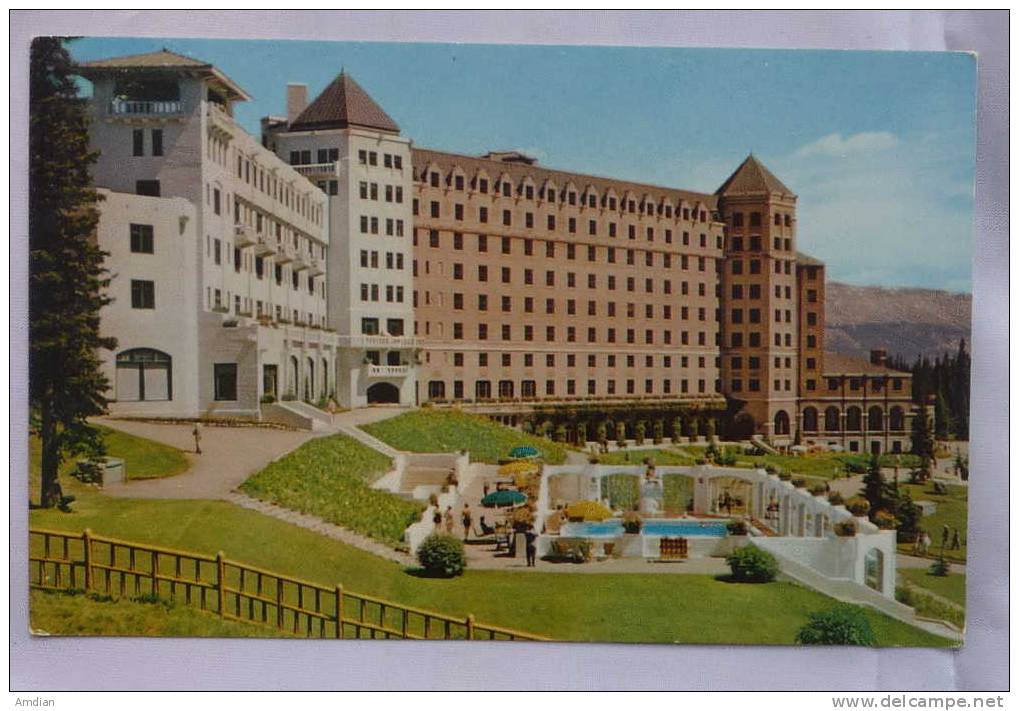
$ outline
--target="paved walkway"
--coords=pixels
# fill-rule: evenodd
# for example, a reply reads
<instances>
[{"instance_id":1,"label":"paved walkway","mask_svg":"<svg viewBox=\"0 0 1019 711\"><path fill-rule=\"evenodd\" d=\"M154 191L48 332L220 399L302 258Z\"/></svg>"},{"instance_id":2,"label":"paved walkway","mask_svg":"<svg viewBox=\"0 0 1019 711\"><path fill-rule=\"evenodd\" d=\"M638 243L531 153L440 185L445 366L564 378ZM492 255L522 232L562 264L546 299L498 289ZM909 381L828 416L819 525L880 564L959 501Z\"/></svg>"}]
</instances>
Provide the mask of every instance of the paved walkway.
<instances>
[{"instance_id":1,"label":"paved walkway","mask_svg":"<svg viewBox=\"0 0 1019 711\"><path fill-rule=\"evenodd\" d=\"M257 427L215 427L207 426L202 428L201 455L193 454L192 424L168 424L101 418L100 423L113 429L166 444L183 450L190 463L189 470L177 476L106 485L103 489L104 494L117 497L168 499L227 499L230 493L250 476L275 460L316 436L309 432L280 430Z\"/></svg>"}]
</instances>

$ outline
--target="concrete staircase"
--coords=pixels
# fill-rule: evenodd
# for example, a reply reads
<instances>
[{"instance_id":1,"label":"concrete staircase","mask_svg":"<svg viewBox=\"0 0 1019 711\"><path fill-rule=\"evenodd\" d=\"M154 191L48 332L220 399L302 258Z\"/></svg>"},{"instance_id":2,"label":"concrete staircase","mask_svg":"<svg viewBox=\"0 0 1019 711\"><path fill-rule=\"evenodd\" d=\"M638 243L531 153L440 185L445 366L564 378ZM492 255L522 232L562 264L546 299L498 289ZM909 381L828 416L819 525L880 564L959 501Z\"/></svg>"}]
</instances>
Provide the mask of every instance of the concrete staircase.
<instances>
[{"instance_id":1,"label":"concrete staircase","mask_svg":"<svg viewBox=\"0 0 1019 711\"><path fill-rule=\"evenodd\" d=\"M326 432L330 430L332 425L332 416L326 412L301 401L295 400L291 401L279 401L262 406L262 415L264 419L315 432Z\"/></svg>"}]
</instances>

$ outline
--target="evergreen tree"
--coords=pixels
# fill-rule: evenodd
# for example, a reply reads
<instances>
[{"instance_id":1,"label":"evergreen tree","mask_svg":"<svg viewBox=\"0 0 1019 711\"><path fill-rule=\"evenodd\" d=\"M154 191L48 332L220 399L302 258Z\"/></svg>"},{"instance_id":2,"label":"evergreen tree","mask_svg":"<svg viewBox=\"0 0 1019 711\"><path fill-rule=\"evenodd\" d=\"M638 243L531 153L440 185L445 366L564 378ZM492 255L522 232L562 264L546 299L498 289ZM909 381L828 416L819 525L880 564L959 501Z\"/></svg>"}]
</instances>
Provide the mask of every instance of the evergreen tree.
<instances>
[{"instance_id":1,"label":"evergreen tree","mask_svg":"<svg viewBox=\"0 0 1019 711\"><path fill-rule=\"evenodd\" d=\"M40 37L33 41L30 54L29 337L29 372L30 426L41 442L41 477L40 504L45 508L63 503L58 477L59 466L70 455L100 456L104 451L101 435L85 418L105 413L108 382L101 371L97 349L114 349L116 340L100 336L99 309L110 300L102 293L109 281L103 265L104 254L93 241L98 221L98 195L92 185L90 170L98 155L89 150L86 110L73 79L74 66L62 38Z\"/></svg>"},{"instance_id":2,"label":"evergreen tree","mask_svg":"<svg viewBox=\"0 0 1019 711\"><path fill-rule=\"evenodd\" d=\"M922 406L913 419L911 434L912 446L911 451L919 457L921 462L918 470L913 473L913 478L920 481L925 481L930 478L932 469L932 462L934 455L934 438L931 423L931 419L928 414L926 406Z\"/></svg>"},{"instance_id":3,"label":"evergreen tree","mask_svg":"<svg viewBox=\"0 0 1019 711\"><path fill-rule=\"evenodd\" d=\"M951 424L952 420L947 398L945 396L943 390L939 389L935 401L935 423L934 428L936 437L940 440L944 440L948 439L952 428Z\"/></svg>"},{"instance_id":4,"label":"evergreen tree","mask_svg":"<svg viewBox=\"0 0 1019 711\"><path fill-rule=\"evenodd\" d=\"M862 480L863 486L861 494L870 504L869 512L872 519L878 511L884 510L894 514L894 503L896 495L891 486L885 480L881 471L878 455L872 454L867 472Z\"/></svg>"}]
</instances>

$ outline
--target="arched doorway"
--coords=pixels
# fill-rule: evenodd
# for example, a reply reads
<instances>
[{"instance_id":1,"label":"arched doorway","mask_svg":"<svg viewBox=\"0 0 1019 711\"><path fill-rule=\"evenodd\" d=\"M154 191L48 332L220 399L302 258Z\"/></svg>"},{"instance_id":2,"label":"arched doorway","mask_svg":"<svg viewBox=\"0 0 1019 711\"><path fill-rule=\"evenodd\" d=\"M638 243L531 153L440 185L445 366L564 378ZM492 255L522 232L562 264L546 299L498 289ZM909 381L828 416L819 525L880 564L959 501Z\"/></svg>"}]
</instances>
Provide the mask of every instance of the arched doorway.
<instances>
[{"instance_id":1,"label":"arched doorway","mask_svg":"<svg viewBox=\"0 0 1019 711\"><path fill-rule=\"evenodd\" d=\"M874 548L866 553L864 562L865 566L865 584L869 587L879 592L884 592L884 553L880 549Z\"/></svg>"},{"instance_id":2,"label":"arched doorway","mask_svg":"<svg viewBox=\"0 0 1019 711\"><path fill-rule=\"evenodd\" d=\"M296 398L298 394L299 362L297 357L292 355L289 360L288 387L286 395L292 398Z\"/></svg>"},{"instance_id":3,"label":"arched doorway","mask_svg":"<svg viewBox=\"0 0 1019 711\"><path fill-rule=\"evenodd\" d=\"M803 429L807 432L817 432L819 419L818 410L814 407L810 406L803 410Z\"/></svg>"},{"instance_id":4,"label":"arched doorway","mask_svg":"<svg viewBox=\"0 0 1019 711\"><path fill-rule=\"evenodd\" d=\"M838 408L830 405L825 411L824 422L825 420L825 432L836 432L840 430L840 413Z\"/></svg>"},{"instance_id":5,"label":"arched doorway","mask_svg":"<svg viewBox=\"0 0 1019 711\"><path fill-rule=\"evenodd\" d=\"M779 410L774 417L774 435L789 435L790 431L790 419L788 415L784 410Z\"/></svg>"},{"instance_id":6,"label":"arched doorway","mask_svg":"<svg viewBox=\"0 0 1019 711\"><path fill-rule=\"evenodd\" d=\"M121 401L163 401L172 400L172 359L170 355L161 351L149 348L136 348L123 351L116 356L116 400Z\"/></svg>"},{"instance_id":7,"label":"arched doorway","mask_svg":"<svg viewBox=\"0 0 1019 711\"><path fill-rule=\"evenodd\" d=\"M367 390L367 400L368 404L398 404L400 400L400 393L398 388L394 384L383 382L372 384Z\"/></svg>"}]
</instances>

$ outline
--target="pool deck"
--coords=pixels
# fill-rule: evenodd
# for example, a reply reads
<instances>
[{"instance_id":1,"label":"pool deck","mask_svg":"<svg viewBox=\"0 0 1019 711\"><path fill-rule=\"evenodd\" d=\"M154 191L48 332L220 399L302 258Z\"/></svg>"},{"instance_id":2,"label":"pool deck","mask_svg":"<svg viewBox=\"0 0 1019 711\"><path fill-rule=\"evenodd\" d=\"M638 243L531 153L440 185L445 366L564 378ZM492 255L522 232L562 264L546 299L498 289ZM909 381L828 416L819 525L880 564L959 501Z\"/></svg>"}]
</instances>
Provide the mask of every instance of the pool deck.
<instances>
[{"instance_id":1,"label":"pool deck","mask_svg":"<svg viewBox=\"0 0 1019 711\"><path fill-rule=\"evenodd\" d=\"M469 568L475 570L511 570L562 573L604 574L627 573L717 575L731 573L723 558L690 558L680 561L657 562L639 558L617 558L593 559L586 563L551 562L538 559L534 568L528 568L524 557L512 558L503 551L496 551L493 542L471 540L466 547Z\"/></svg>"}]
</instances>

